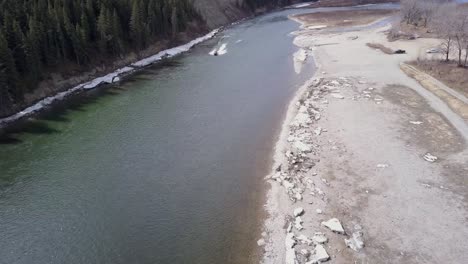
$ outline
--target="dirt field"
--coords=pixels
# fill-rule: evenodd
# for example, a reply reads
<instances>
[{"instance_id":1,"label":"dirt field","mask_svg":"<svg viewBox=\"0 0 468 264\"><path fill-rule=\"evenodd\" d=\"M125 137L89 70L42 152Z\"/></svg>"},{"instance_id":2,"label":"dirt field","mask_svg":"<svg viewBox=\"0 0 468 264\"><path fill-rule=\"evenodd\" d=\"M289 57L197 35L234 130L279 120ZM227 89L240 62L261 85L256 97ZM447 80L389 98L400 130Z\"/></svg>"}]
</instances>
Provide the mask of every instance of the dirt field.
<instances>
[{"instance_id":1,"label":"dirt field","mask_svg":"<svg viewBox=\"0 0 468 264\"><path fill-rule=\"evenodd\" d=\"M316 26L323 25L327 25L327 27L337 27L352 26L368 24L377 20L383 17L393 15L397 13L397 11L391 10L356 10L352 11L347 11L325 12L321 12L294 16L293 18L299 21L304 24L304 27Z\"/></svg>"}]
</instances>

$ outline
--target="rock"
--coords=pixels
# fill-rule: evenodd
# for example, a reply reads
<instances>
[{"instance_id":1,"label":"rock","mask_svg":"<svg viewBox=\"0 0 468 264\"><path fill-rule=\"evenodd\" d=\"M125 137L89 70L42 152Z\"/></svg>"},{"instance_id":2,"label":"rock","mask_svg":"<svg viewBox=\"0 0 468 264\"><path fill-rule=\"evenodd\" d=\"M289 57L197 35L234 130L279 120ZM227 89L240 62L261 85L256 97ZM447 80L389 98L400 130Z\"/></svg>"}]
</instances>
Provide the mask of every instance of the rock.
<instances>
[{"instance_id":1,"label":"rock","mask_svg":"<svg viewBox=\"0 0 468 264\"><path fill-rule=\"evenodd\" d=\"M298 192L295 194L295 197L296 201L301 201L303 198L302 194Z\"/></svg>"},{"instance_id":2,"label":"rock","mask_svg":"<svg viewBox=\"0 0 468 264\"><path fill-rule=\"evenodd\" d=\"M350 239L345 239L345 244L350 248L355 251L358 251L364 247L363 237L363 233L361 231L357 231L352 234L352 237L348 238Z\"/></svg>"},{"instance_id":3,"label":"rock","mask_svg":"<svg viewBox=\"0 0 468 264\"><path fill-rule=\"evenodd\" d=\"M301 249L301 254L306 258L308 258L310 255L310 251L306 249Z\"/></svg>"},{"instance_id":4,"label":"rock","mask_svg":"<svg viewBox=\"0 0 468 264\"><path fill-rule=\"evenodd\" d=\"M284 180L283 180L282 184L286 189L290 189L294 188L294 184L288 181Z\"/></svg>"},{"instance_id":5,"label":"rock","mask_svg":"<svg viewBox=\"0 0 468 264\"><path fill-rule=\"evenodd\" d=\"M277 169L276 167L276 172L280 172L282 170L282 166L281 164L279 165L278 165Z\"/></svg>"},{"instance_id":6,"label":"rock","mask_svg":"<svg viewBox=\"0 0 468 264\"><path fill-rule=\"evenodd\" d=\"M318 214L322 214L324 212L320 209L316 209L316 213Z\"/></svg>"},{"instance_id":7,"label":"rock","mask_svg":"<svg viewBox=\"0 0 468 264\"><path fill-rule=\"evenodd\" d=\"M316 245L314 252L315 253L311 256L311 260L305 264L312 264L321 263L329 260L330 258L330 257L323 246L319 244L320 245Z\"/></svg>"},{"instance_id":8,"label":"rock","mask_svg":"<svg viewBox=\"0 0 468 264\"><path fill-rule=\"evenodd\" d=\"M298 236L297 239L299 241L303 244L311 245L314 242L306 236L302 234Z\"/></svg>"},{"instance_id":9,"label":"rock","mask_svg":"<svg viewBox=\"0 0 468 264\"><path fill-rule=\"evenodd\" d=\"M435 156L429 153L428 153L426 154L425 154L423 158L425 159L423 160L425 160L432 163L438 160L438 157Z\"/></svg>"},{"instance_id":10,"label":"rock","mask_svg":"<svg viewBox=\"0 0 468 264\"><path fill-rule=\"evenodd\" d=\"M297 217L303 215L305 212L303 208L301 207L299 207L295 209L294 212L294 216Z\"/></svg>"},{"instance_id":11,"label":"rock","mask_svg":"<svg viewBox=\"0 0 468 264\"><path fill-rule=\"evenodd\" d=\"M257 241L257 245L261 247L262 247L266 244L264 239L260 239Z\"/></svg>"},{"instance_id":12,"label":"rock","mask_svg":"<svg viewBox=\"0 0 468 264\"><path fill-rule=\"evenodd\" d=\"M322 224L322 225L328 228L332 231L341 234L345 234L345 232L340 222L337 218L333 218L325 222L320 223Z\"/></svg>"},{"instance_id":13,"label":"rock","mask_svg":"<svg viewBox=\"0 0 468 264\"><path fill-rule=\"evenodd\" d=\"M322 132L322 129L323 128L319 127L315 129L314 132L318 137Z\"/></svg>"},{"instance_id":14,"label":"rock","mask_svg":"<svg viewBox=\"0 0 468 264\"><path fill-rule=\"evenodd\" d=\"M285 240L285 244L286 248L293 248L296 244L295 235L292 233L288 233L286 236Z\"/></svg>"},{"instance_id":15,"label":"rock","mask_svg":"<svg viewBox=\"0 0 468 264\"><path fill-rule=\"evenodd\" d=\"M317 244L323 244L327 242L328 240L329 239L325 236L326 235L320 232L316 232L312 238L313 241Z\"/></svg>"},{"instance_id":16,"label":"rock","mask_svg":"<svg viewBox=\"0 0 468 264\"><path fill-rule=\"evenodd\" d=\"M331 96L334 98L339 99L343 99L346 98L342 95L338 93L331 93Z\"/></svg>"},{"instance_id":17,"label":"rock","mask_svg":"<svg viewBox=\"0 0 468 264\"><path fill-rule=\"evenodd\" d=\"M290 222L288 226L286 231L288 232L286 233L291 233L293 226L291 222Z\"/></svg>"},{"instance_id":18,"label":"rock","mask_svg":"<svg viewBox=\"0 0 468 264\"><path fill-rule=\"evenodd\" d=\"M300 216L298 216L297 218L296 216L294 227L295 225L295 228L299 231L301 231L303 228L302 224L303 222Z\"/></svg>"},{"instance_id":19,"label":"rock","mask_svg":"<svg viewBox=\"0 0 468 264\"><path fill-rule=\"evenodd\" d=\"M315 188L315 191L320 195L324 195L324 192L319 188Z\"/></svg>"}]
</instances>

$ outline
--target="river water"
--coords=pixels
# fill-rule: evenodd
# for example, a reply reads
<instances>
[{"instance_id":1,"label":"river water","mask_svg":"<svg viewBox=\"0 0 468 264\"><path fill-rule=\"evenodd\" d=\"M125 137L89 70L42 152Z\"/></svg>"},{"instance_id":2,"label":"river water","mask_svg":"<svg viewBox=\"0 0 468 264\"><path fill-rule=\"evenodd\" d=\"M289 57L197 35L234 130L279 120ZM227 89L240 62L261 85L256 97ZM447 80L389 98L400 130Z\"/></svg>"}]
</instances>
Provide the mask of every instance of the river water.
<instances>
[{"instance_id":1,"label":"river water","mask_svg":"<svg viewBox=\"0 0 468 264\"><path fill-rule=\"evenodd\" d=\"M294 70L293 55L298 49L292 43L298 24L287 19L288 15L308 10L285 10L252 19L226 29L215 38L196 47L189 52L153 66L128 78L118 85L100 88L63 102L3 137L0 146L0 264L31 263L103 263L247 263L257 259L256 241L259 237L264 190L263 177L268 173L272 151L288 101L300 85L313 74L313 63L307 63L299 75ZM209 51L225 43L228 52L222 56L210 56Z\"/></svg>"}]
</instances>

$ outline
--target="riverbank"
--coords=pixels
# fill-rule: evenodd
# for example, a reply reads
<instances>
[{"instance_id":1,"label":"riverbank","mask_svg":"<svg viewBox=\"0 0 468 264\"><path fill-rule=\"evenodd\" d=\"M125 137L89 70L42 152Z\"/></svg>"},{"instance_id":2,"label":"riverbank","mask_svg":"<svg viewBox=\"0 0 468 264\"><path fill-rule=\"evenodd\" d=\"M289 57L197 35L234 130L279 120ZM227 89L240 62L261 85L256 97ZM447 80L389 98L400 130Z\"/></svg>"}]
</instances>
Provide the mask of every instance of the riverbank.
<instances>
[{"instance_id":1,"label":"riverbank","mask_svg":"<svg viewBox=\"0 0 468 264\"><path fill-rule=\"evenodd\" d=\"M426 50L440 44L438 39L399 40L389 43L385 33L390 26L377 23L364 26L335 29L328 25L340 25L340 20L325 24L311 24L312 18L302 20L304 29L297 33L295 43L316 61L317 73L299 90L289 106L274 155L275 164L266 180L271 184L266 206L269 216L265 223L263 235L258 244L265 247L264 263L384 263L389 261L407 263L460 263L467 258L464 238L468 233L468 228L464 223L468 211L466 173L468 125L458 113L449 108L449 104L400 70L401 63L426 56ZM403 48L407 53L403 55L389 54L368 47L367 43L378 43L394 50Z\"/></svg>"},{"instance_id":2,"label":"riverbank","mask_svg":"<svg viewBox=\"0 0 468 264\"><path fill-rule=\"evenodd\" d=\"M82 83L70 88L65 88L62 92L51 90L42 96L37 95L40 100L30 106L23 109L15 114L0 119L0 129L10 123L31 115L56 102L84 90L93 89L101 85L119 82L121 78L143 68L159 61L163 59L172 57L187 51L196 45L213 37L218 33L219 29L215 29L207 34L197 38L183 45L160 51L156 54L134 62L126 66L117 69L103 76L98 77ZM51 93L53 95L46 96Z\"/></svg>"}]
</instances>

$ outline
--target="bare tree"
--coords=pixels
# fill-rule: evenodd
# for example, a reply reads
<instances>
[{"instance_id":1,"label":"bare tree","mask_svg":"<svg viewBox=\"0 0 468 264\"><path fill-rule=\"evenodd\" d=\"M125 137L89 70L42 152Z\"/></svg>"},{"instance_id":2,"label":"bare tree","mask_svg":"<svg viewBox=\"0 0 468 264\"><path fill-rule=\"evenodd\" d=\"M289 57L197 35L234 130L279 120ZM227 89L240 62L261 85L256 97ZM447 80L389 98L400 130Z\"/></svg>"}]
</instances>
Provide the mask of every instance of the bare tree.
<instances>
[{"instance_id":1,"label":"bare tree","mask_svg":"<svg viewBox=\"0 0 468 264\"><path fill-rule=\"evenodd\" d=\"M417 24L421 17L421 6L420 8L421 1L419 0L402 0L401 3L401 15L403 20L408 24L412 24L417 25Z\"/></svg>"},{"instance_id":2,"label":"bare tree","mask_svg":"<svg viewBox=\"0 0 468 264\"><path fill-rule=\"evenodd\" d=\"M437 35L443 40L442 44L442 48L445 55L445 60L449 62L450 54L452 50L453 43L456 37L455 28L457 23L457 19L455 15L457 12L457 6L453 4L444 4L439 7L437 11L434 15L434 19L431 20L430 27L433 28Z\"/></svg>"},{"instance_id":3,"label":"bare tree","mask_svg":"<svg viewBox=\"0 0 468 264\"><path fill-rule=\"evenodd\" d=\"M468 27L464 30L466 30L465 33L464 45L465 49L464 66L464 67L468 67Z\"/></svg>"},{"instance_id":4,"label":"bare tree","mask_svg":"<svg viewBox=\"0 0 468 264\"><path fill-rule=\"evenodd\" d=\"M454 39L456 44L458 59L458 66L462 67L466 65L466 54L465 57L465 61L462 60L462 55L465 50L465 54L466 52L466 44L468 36L467 34L468 28L468 14L463 10L457 10L457 11L453 16L454 21L453 22L453 31Z\"/></svg>"},{"instance_id":5,"label":"bare tree","mask_svg":"<svg viewBox=\"0 0 468 264\"><path fill-rule=\"evenodd\" d=\"M421 26L427 27L437 11L439 7L443 4L454 2L450 0L401 0L401 12L402 20L408 24L412 24L416 26Z\"/></svg>"}]
</instances>

